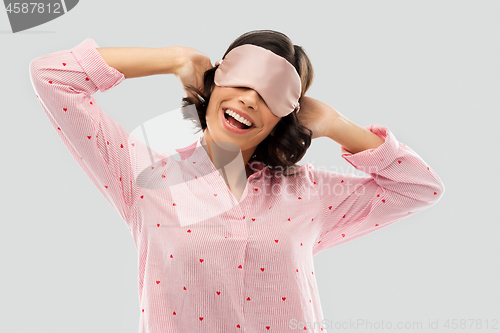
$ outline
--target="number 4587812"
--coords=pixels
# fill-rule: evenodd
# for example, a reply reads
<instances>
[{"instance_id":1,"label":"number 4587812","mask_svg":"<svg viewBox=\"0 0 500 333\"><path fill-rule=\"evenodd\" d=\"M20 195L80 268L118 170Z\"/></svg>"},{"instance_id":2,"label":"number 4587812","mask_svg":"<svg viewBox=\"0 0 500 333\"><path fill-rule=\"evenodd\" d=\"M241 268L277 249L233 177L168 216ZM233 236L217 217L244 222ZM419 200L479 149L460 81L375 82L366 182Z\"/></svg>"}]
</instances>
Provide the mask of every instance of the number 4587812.
<instances>
[{"instance_id":1,"label":"number 4587812","mask_svg":"<svg viewBox=\"0 0 500 333\"><path fill-rule=\"evenodd\" d=\"M43 13L60 13L61 7L61 3L56 3L52 4L52 9L50 3L46 4L42 3L9 3L5 10L9 13L36 13L34 12ZM31 5L31 10L30 8Z\"/></svg>"}]
</instances>

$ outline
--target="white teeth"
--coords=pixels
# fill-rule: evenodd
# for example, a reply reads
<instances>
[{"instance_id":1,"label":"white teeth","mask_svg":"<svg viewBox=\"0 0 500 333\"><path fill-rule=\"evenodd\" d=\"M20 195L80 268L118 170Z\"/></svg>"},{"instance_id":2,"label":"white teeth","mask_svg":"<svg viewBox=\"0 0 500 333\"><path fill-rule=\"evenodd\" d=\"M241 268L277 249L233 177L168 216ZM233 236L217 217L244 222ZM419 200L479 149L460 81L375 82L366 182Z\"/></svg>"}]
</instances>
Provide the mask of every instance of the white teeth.
<instances>
[{"instance_id":1,"label":"white teeth","mask_svg":"<svg viewBox=\"0 0 500 333\"><path fill-rule=\"evenodd\" d=\"M234 112L230 110L227 110L224 112L228 114L240 122L250 127L252 124L251 122L241 117Z\"/></svg>"}]
</instances>

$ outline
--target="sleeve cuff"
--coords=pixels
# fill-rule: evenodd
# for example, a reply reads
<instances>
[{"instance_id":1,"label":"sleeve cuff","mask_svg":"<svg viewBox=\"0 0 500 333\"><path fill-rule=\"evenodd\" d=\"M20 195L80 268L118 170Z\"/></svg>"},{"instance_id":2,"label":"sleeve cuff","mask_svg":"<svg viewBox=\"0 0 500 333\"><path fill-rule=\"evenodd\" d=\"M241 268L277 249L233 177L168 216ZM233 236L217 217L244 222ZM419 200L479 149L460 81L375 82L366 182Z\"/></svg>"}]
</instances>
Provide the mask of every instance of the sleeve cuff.
<instances>
[{"instance_id":1,"label":"sleeve cuff","mask_svg":"<svg viewBox=\"0 0 500 333\"><path fill-rule=\"evenodd\" d=\"M380 145L380 146L374 149L369 149L353 154L342 146L341 147L341 156L358 170L362 171L368 174L379 172L390 164L398 157L399 147L400 144L392 133L387 127L376 124L372 124L363 127L386 141Z\"/></svg>"},{"instance_id":2,"label":"sleeve cuff","mask_svg":"<svg viewBox=\"0 0 500 333\"><path fill-rule=\"evenodd\" d=\"M98 46L93 39L87 37L83 42L71 49L71 51L89 78L101 92L106 91L117 85L125 79L125 76L120 72L114 68L108 65L97 50Z\"/></svg>"}]
</instances>

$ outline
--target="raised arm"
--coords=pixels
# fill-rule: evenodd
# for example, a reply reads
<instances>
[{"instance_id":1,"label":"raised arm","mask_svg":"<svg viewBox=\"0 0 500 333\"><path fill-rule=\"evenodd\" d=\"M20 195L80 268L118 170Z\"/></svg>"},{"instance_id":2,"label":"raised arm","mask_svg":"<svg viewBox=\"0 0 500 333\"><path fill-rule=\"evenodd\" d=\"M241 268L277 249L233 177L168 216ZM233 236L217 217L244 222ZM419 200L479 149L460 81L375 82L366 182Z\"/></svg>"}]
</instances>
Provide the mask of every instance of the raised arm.
<instances>
[{"instance_id":1,"label":"raised arm","mask_svg":"<svg viewBox=\"0 0 500 333\"><path fill-rule=\"evenodd\" d=\"M183 61L182 57L183 51L183 47L177 47L172 47L151 48L141 47L115 47L97 48L97 50L106 63L120 72L124 75L126 79L162 74L175 74L178 68L183 65Z\"/></svg>"},{"instance_id":2,"label":"raised arm","mask_svg":"<svg viewBox=\"0 0 500 333\"><path fill-rule=\"evenodd\" d=\"M316 221L322 225L313 252L314 254L378 230L418 212L428 208L438 202L445 190L443 183L436 173L419 155L406 145L398 141L392 132L386 127L376 124L361 127L321 101L304 97L298 117L306 127L311 128L315 137L328 137L341 145L341 156L355 168L367 174L367 176L356 176L352 174L342 174L321 170L309 169L310 181L318 192L323 212L322 218Z\"/></svg>"},{"instance_id":3,"label":"raised arm","mask_svg":"<svg viewBox=\"0 0 500 333\"><path fill-rule=\"evenodd\" d=\"M193 48L178 46L172 47L153 48L135 47L119 47L97 48L97 50L106 63L120 72L128 79L133 78L161 74L174 74L181 83L186 94L189 94L184 85L191 85L203 91L203 80L205 71L213 67L209 57L204 53Z\"/></svg>"},{"instance_id":4,"label":"raised arm","mask_svg":"<svg viewBox=\"0 0 500 333\"><path fill-rule=\"evenodd\" d=\"M36 95L52 126L67 148L80 166L103 195L112 205L132 229L134 225L128 219L131 209L138 198L141 190L137 186L135 179L136 156L137 146L129 138L129 133L101 109L93 96L98 90L104 92L120 84L125 78L123 71L130 77L135 77L156 74L169 73L177 67L179 62L176 56L176 48L160 48L156 49L140 48L106 48L100 49L92 39L88 38L72 49L59 51L33 59L29 68L31 80Z\"/></svg>"}]
</instances>

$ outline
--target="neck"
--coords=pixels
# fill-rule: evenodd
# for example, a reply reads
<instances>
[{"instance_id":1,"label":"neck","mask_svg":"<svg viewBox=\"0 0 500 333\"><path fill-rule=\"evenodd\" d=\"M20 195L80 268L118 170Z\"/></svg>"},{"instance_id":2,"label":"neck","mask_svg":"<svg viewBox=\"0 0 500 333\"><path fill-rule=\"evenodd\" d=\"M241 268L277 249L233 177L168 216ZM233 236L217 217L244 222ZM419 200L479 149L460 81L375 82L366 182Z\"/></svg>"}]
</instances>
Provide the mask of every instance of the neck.
<instances>
[{"instance_id":1,"label":"neck","mask_svg":"<svg viewBox=\"0 0 500 333\"><path fill-rule=\"evenodd\" d=\"M202 145L216 169L224 168L228 174L228 176L243 173L243 165L247 179L253 172L247 164L256 149L241 151L240 147L229 143L218 143L213 140L207 130L205 130L202 140ZM242 164L235 164L234 161L242 160ZM238 156L242 156L239 159Z\"/></svg>"}]
</instances>

